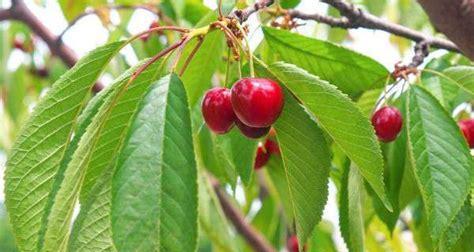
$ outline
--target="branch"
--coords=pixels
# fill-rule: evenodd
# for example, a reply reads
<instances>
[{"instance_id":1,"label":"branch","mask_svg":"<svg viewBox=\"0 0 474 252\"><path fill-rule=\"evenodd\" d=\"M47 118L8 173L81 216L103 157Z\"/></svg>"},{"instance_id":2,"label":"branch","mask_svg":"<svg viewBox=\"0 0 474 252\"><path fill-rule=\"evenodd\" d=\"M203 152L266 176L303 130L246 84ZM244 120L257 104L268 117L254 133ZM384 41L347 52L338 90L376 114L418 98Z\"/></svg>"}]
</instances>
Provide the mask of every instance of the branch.
<instances>
[{"instance_id":1,"label":"branch","mask_svg":"<svg viewBox=\"0 0 474 252\"><path fill-rule=\"evenodd\" d=\"M72 49L65 45L56 43L57 37L31 12L23 1L24 0L14 0L10 9L3 11L9 14L7 15L8 19L13 19L22 22L30 28L32 32L36 34L39 37L45 42L52 53L57 56L69 67L74 66L77 61L77 56L72 50ZM103 89L102 84L96 83L93 88L93 92L98 92ZM1 13L4 12L0 12L0 17L1 18Z\"/></svg>"},{"instance_id":2,"label":"branch","mask_svg":"<svg viewBox=\"0 0 474 252\"><path fill-rule=\"evenodd\" d=\"M228 199L226 194L220 186L219 182L215 179L211 178L210 180L222 207L223 211L226 216L232 223L236 229L243 237L254 250L260 252L277 252L262 235L249 224L241 212L236 209Z\"/></svg>"},{"instance_id":3,"label":"branch","mask_svg":"<svg viewBox=\"0 0 474 252\"><path fill-rule=\"evenodd\" d=\"M472 60L474 60L474 0L418 0L419 3L428 15L434 27L438 30L446 35L450 39L457 44L463 53Z\"/></svg>"},{"instance_id":4,"label":"branch","mask_svg":"<svg viewBox=\"0 0 474 252\"><path fill-rule=\"evenodd\" d=\"M348 29L364 28L383 31L418 42L426 42L432 47L456 52L460 52L460 49L452 42L448 40L434 37L411 29L404 26L386 21L354 6L354 5L343 0L320 0L339 10L343 18L336 18L325 16L318 14L306 14L296 10L289 10L289 15L294 18L305 20L313 20L330 25L330 26Z\"/></svg>"},{"instance_id":5,"label":"branch","mask_svg":"<svg viewBox=\"0 0 474 252\"><path fill-rule=\"evenodd\" d=\"M242 23L246 21L250 15L273 4L274 0L259 0L253 5L246 8L242 10L236 10L230 15L239 19L240 23Z\"/></svg>"},{"instance_id":6,"label":"branch","mask_svg":"<svg viewBox=\"0 0 474 252\"><path fill-rule=\"evenodd\" d=\"M0 21L3 21L12 19L11 11L8 9L1 9L0 12Z\"/></svg>"}]
</instances>

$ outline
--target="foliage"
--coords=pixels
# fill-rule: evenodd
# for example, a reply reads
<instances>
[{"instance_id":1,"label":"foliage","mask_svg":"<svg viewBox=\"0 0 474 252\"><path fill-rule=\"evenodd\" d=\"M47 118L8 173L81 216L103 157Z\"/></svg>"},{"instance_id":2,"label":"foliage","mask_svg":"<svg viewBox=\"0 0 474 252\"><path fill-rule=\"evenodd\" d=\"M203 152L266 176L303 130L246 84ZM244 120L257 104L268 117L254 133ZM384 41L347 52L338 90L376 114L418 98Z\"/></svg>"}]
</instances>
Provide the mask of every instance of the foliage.
<instances>
[{"instance_id":1,"label":"foliage","mask_svg":"<svg viewBox=\"0 0 474 252\"><path fill-rule=\"evenodd\" d=\"M4 117L0 139L3 152L8 154L5 175L5 202L12 234L4 213L0 211L0 251L16 251L15 244L19 251L246 251L253 249L227 208L232 208L243 215L254 229L279 252L285 248L288 237L295 234L308 251L336 251L345 245L349 251L407 251L409 246L402 239L404 232L410 232L419 251L467 251L472 248L473 225L474 172L472 156L456 120L470 117L474 88L474 69L469 61L457 54L449 53L433 59L420 69L421 74L412 79L394 79L387 68L375 60L351 49L347 31L337 38L328 31L328 39L305 36L297 32L272 27L272 12L259 14L264 39L253 53L246 52L249 46L241 36L240 24L225 23L237 38L233 39L219 28L227 19L221 19L200 0L160 1L149 5L159 10L159 25L186 27L186 32L166 30L150 33L148 39L124 40L131 36L123 31L128 24L133 8L119 11L122 24L112 28L108 1L60 1L59 5L69 22L90 7L95 8L103 24L111 30L108 43L90 52L69 70L56 58L42 55L50 74L42 77L27 69L37 69L35 52L23 51L33 59L11 73L6 67L11 48L9 35L30 38L30 32L18 23L2 28L1 63L5 70L1 77ZM200 102L206 90L213 86L231 87L233 81L254 74L272 79L283 87L285 103L282 113L273 126L276 133L267 137L278 142L280 153L272 155L262 170L253 170L258 145L265 143L266 138L247 139L235 128L226 135L216 135L207 128L201 115ZM388 143L379 142L369 119L380 102L399 108L405 125L395 142ZM424 15L411 20L408 14L421 12L406 0L392 1L364 0L356 3L378 15L390 15L394 8L400 23L419 29L430 27ZM328 203L329 188L336 185L339 228L323 218L323 211ZM114 81L99 93L91 95L94 85L103 80L102 76L112 76ZM121 50L130 44L133 53L143 60L133 67ZM228 14L234 7L244 8L252 5L241 1L223 1L223 11ZM155 61L149 59L170 46L176 50ZM280 0L281 8L293 8L302 1ZM115 0L114 4L127 6L137 4L135 0ZM337 244L333 238L337 229L346 244ZM397 48L404 54L407 41L398 41ZM228 205L223 205L221 197L226 197Z\"/></svg>"}]
</instances>

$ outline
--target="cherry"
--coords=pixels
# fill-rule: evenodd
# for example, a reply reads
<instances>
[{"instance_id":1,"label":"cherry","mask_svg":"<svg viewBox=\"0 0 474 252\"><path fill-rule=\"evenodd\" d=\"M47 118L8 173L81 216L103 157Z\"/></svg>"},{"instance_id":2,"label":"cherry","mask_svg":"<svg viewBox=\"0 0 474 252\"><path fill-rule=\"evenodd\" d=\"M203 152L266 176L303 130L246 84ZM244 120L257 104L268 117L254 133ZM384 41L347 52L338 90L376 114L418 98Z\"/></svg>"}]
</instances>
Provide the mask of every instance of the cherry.
<instances>
[{"instance_id":1,"label":"cherry","mask_svg":"<svg viewBox=\"0 0 474 252\"><path fill-rule=\"evenodd\" d=\"M245 124L252 127L256 127L260 128L270 126L276 121L282 110L284 102L283 92L279 84L272 80L260 78L245 78L236 82L232 88L231 93L232 106L233 106L236 116Z\"/></svg>"},{"instance_id":2,"label":"cherry","mask_svg":"<svg viewBox=\"0 0 474 252\"><path fill-rule=\"evenodd\" d=\"M400 132L402 127L403 121L400 111L394 107L386 106L376 111L372 117L372 125L374 126L376 134L381 142L389 142L394 140Z\"/></svg>"},{"instance_id":3,"label":"cherry","mask_svg":"<svg viewBox=\"0 0 474 252\"><path fill-rule=\"evenodd\" d=\"M458 124L468 144L470 148L474 148L474 119L465 119L467 120L462 120L458 122Z\"/></svg>"},{"instance_id":4,"label":"cherry","mask_svg":"<svg viewBox=\"0 0 474 252\"><path fill-rule=\"evenodd\" d=\"M26 51L25 45L23 41L18 38L15 38L13 41L13 47L20 50L25 51Z\"/></svg>"},{"instance_id":5,"label":"cherry","mask_svg":"<svg viewBox=\"0 0 474 252\"><path fill-rule=\"evenodd\" d=\"M214 132L218 134L222 134L226 133L231 130L234 124L236 117L232 108L231 101L231 93L229 89L220 87L216 87L207 91L204 97L202 104L202 113L205 121L208 127Z\"/></svg>"},{"instance_id":6,"label":"cherry","mask_svg":"<svg viewBox=\"0 0 474 252\"><path fill-rule=\"evenodd\" d=\"M270 131L270 127L265 127L261 128L253 127L248 126L243 123L238 119L236 117L235 123L243 135L247 136L249 138L256 139L261 137L265 135Z\"/></svg>"},{"instance_id":7,"label":"cherry","mask_svg":"<svg viewBox=\"0 0 474 252\"><path fill-rule=\"evenodd\" d=\"M259 144L257 151L256 157L254 165L254 169L257 170L263 167L268 161L270 157L270 153L266 150L265 149L263 145Z\"/></svg>"},{"instance_id":8,"label":"cherry","mask_svg":"<svg viewBox=\"0 0 474 252\"><path fill-rule=\"evenodd\" d=\"M287 248L289 252L299 252L299 245L298 240L296 235L291 235L293 236L290 236L287 242ZM306 251L306 244L303 248L303 251Z\"/></svg>"},{"instance_id":9,"label":"cherry","mask_svg":"<svg viewBox=\"0 0 474 252\"><path fill-rule=\"evenodd\" d=\"M268 153L273 154L280 155L280 150L277 142L273 141L274 140L267 139L264 146Z\"/></svg>"},{"instance_id":10,"label":"cherry","mask_svg":"<svg viewBox=\"0 0 474 252\"><path fill-rule=\"evenodd\" d=\"M139 38L144 42L149 41L147 40L151 37L151 33L148 33L143 35ZM154 21L150 24L149 29L151 29L159 27L159 24L156 20ZM162 34L162 32L161 31L157 31L156 30L157 34Z\"/></svg>"}]
</instances>

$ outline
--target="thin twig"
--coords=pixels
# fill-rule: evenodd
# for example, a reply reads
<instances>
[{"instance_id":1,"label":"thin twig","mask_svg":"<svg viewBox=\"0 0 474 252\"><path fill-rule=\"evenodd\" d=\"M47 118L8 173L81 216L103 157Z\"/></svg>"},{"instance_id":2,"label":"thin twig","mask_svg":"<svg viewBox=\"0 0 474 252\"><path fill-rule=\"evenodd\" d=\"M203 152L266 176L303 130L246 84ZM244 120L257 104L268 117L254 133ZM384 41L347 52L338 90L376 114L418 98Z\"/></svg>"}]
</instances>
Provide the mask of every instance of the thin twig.
<instances>
[{"instance_id":1,"label":"thin twig","mask_svg":"<svg viewBox=\"0 0 474 252\"><path fill-rule=\"evenodd\" d=\"M272 0L259 0L254 4L242 10L235 10L232 14L231 16L235 17L242 23L246 21L250 15L273 4L275 2Z\"/></svg>"},{"instance_id":2,"label":"thin twig","mask_svg":"<svg viewBox=\"0 0 474 252\"><path fill-rule=\"evenodd\" d=\"M307 19L319 18L319 22L323 22L338 27L350 29L355 28L364 28L376 30L382 30L398 36L406 38L416 42L427 41L432 47L449 50L456 52L460 52L459 48L452 42L448 40L434 37L398 24L393 23L386 21L363 10L350 3L343 0L321 0L321 1L330 5L337 9L344 18L332 20L331 19L323 20L318 14L310 15L303 15L299 12L293 11L292 16L296 18Z\"/></svg>"},{"instance_id":3,"label":"thin twig","mask_svg":"<svg viewBox=\"0 0 474 252\"><path fill-rule=\"evenodd\" d=\"M220 186L219 182L215 178L210 178L211 183L214 189L222 207L223 211L226 216L232 223L236 229L243 237L254 250L260 252L277 252L264 237L256 230L249 224L241 212L236 208L232 204L228 199L226 194Z\"/></svg>"}]
</instances>

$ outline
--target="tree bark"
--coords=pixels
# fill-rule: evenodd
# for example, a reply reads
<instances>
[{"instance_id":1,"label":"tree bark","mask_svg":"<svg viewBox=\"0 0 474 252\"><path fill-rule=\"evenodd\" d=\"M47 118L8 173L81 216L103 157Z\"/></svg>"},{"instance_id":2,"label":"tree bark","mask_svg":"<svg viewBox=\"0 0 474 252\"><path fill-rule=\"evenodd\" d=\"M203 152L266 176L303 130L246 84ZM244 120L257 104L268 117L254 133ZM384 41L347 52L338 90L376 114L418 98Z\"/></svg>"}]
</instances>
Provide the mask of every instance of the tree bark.
<instances>
[{"instance_id":1,"label":"tree bark","mask_svg":"<svg viewBox=\"0 0 474 252\"><path fill-rule=\"evenodd\" d=\"M472 60L474 60L474 0L417 0L421 5L430 18L432 23L436 29L443 33L458 46L463 53Z\"/></svg>"}]
</instances>

